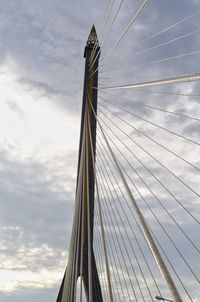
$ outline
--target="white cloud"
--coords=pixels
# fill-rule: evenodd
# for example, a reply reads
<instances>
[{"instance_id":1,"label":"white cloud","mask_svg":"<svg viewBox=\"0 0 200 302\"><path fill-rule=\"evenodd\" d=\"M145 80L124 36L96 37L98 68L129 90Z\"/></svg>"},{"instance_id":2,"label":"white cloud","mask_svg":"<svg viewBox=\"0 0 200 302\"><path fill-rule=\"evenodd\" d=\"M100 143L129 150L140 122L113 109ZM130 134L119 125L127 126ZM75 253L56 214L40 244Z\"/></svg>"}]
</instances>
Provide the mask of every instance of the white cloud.
<instances>
[{"instance_id":1,"label":"white cloud","mask_svg":"<svg viewBox=\"0 0 200 302\"><path fill-rule=\"evenodd\" d=\"M65 263L67 259L67 253L62 251L62 249L54 248L46 244L36 245L31 242L24 241L24 232L21 227L1 227L1 234L6 234L5 239L1 238L0 261L1 261L0 274L0 292L11 293L14 291L19 291L23 289L30 288L36 289L39 288L50 288L56 286L60 281L63 271L63 263ZM15 248L7 239L16 240L16 244Z\"/></svg>"},{"instance_id":2,"label":"white cloud","mask_svg":"<svg viewBox=\"0 0 200 302\"><path fill-rule=\"evenodd\" d=\"M78 142L79 124L77 118L66 111L64 111L55 104L50 97L43 96L40 90L34 89L33 90L23 85L18 82L18 75L11 69L9 65L6 64L2 69L0 87L0 92L1 102L0 106L1 118L0 122L1 138L1 144L12 146L14 153L18 152L18 156L22 158L33 155L46 158L53 157L57 154L63 154L72 150L77 150Z\"/></svg>"}]
</instances>

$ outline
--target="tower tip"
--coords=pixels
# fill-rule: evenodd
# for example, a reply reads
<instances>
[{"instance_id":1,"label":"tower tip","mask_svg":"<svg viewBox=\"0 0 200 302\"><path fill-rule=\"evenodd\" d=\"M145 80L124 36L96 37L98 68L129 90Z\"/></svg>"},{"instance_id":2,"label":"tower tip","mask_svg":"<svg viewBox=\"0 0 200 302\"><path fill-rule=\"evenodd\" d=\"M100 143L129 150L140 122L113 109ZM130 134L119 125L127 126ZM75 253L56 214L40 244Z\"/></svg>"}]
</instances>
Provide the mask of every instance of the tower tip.
<instances>
[{"instance_id":1,"label":"tower tip","mask_svg":"<svg viewBox=\"0 0 200 302\"><path fill-rule=\"evenodd\" d=\"M98 40L96 30L94 23L91 30L87 41L87 45L91 45L92 46L96 44L98 44Z\"/></svg>"}]
</instances>

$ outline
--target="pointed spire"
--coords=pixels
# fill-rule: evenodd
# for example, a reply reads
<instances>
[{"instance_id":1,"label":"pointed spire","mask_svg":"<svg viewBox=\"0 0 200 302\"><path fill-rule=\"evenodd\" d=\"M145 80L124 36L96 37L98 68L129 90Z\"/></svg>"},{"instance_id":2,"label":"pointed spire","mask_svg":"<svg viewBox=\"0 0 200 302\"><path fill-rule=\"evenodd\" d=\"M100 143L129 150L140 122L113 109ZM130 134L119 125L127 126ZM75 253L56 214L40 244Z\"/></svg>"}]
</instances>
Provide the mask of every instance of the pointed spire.
<instances>
[{"instance_id":1,"label":"pointed spire","mask_svg":"<svg viewBox=\"0 0 200 302\"><path fill-rule=\"evenodd\" d=\"M87 45L89 46L90 45L92 46L97 43L98 45L98 40L96 30L94 25L93 25L87 41Z\"/></svg>"}]
</instances>

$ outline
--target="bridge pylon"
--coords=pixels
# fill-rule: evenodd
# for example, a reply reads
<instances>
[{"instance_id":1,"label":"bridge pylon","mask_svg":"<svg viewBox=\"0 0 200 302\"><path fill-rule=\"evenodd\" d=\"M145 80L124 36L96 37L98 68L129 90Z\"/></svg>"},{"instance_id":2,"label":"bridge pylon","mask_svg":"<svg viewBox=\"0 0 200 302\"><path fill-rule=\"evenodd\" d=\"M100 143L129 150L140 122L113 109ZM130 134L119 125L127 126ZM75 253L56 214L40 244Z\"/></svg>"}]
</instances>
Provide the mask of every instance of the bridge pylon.
<instances>
[{"instance_id":1,"label":"bridge pylon","mask_svg":"<svg viewBox=\"0 0 200 302\"><path fill-rule=\"evenodd\" d=\"M103 302L101 288L93 248L93 232L95 181L94 168L96 144L96 119L95 115L97 111L98 63L100 55L100 49L94 24L89 35L84 53L85 63L85 73L83 95L82 110L80 134L78 165L77 180L76 189L75 208L73 225L70 244L67 268L66 269L57 299L57 302L75 302L77 294L77 281L80 276L81 279L81 288L83 282L86 296L88 302Z\"/></svg>"}]
</instances>

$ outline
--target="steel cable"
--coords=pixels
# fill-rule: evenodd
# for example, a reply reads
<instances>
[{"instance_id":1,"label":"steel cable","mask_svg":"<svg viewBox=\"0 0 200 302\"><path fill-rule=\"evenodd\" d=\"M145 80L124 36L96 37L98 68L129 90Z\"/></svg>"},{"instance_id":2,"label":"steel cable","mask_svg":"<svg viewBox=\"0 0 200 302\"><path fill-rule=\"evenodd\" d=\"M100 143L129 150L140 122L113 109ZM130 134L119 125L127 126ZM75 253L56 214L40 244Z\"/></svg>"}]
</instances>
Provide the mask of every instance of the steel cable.
<instances>
[{"instance_id":1,"label":"steel cable","mask_svg":"<svg viewBox=\"0 0 200 302\"><path fill-rule=\"evenodd\" d=\"M149 209L153 216L156 220L168 238L178 253L181 257L182 259L185 263L188 268L199 284L199 280L198 278L194 272L185 258L179 250L171 238L168 233L163 226L159 221L158 219L152 210L148 203L144 197L141 193L137 186L135 184L122 166L123 165L120 165L124 172L131 182L138 193L145 203L146 205ZM189 295L188 290L187 290L184 285L184 289L187 294L192 302L190 294ZM109 154L108 156L111 161L112 161L112 159ZM107 162L107 166L110 166L108 160ZM188 239L189 238L186 234L186 238ZM113 173L111 172L113 176L115 178ZM160 202L160 201L158 202L162 205ZM177 225L179 228L181 227ZM183 234L185 235L184 231ZM120 191L122 192L121 189ZM157 197L156 199L158 200ZM174 219L173 220L175 223ZM189 240L191 241L190 238ZM111 171L111 169L109 170ZM171 215L170 216L171 218ZM182 232L182 229L181 230Z\"/></svg>"},{"instance_id":2,"label":"steel cable","mask_svg":"<svg viewBox=\"0 0 200 302\"><path fill-rule=\"evenodd\" d=\"M105 121L100 118L102 117L99 117L101 120L106 126L115 136L120 142L136 159L155 180L167 191L170 195L192 218L200 225L200 221L192 214L191 214L185 206L176 198L174 194L172 194L170 190L162 183L154 173L152 173L150 169L134 154L132 150L128 147L127 146L119 137L105 122ZM117 127L116 124L115 126Z\"/></svg>"}]
</instances>

